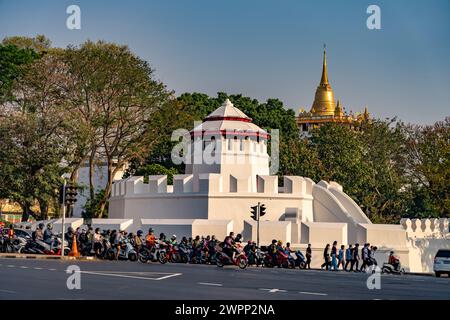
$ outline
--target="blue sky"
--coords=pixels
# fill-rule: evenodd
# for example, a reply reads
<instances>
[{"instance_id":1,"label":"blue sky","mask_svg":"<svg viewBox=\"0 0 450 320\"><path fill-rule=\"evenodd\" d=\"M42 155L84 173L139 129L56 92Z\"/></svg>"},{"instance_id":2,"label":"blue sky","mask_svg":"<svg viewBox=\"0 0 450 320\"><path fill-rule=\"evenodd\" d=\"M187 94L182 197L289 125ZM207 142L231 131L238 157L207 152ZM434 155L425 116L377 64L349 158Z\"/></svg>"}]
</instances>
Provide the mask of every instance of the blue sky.
<instances>
[{"instance_id":1,"label":"blue sky","mask_svg":"<svg viewBox=\"0 0 450 320\"><path fill-rule=\"evenodd\" d=\"M367 104L373 116L381 118L397 116L405 122L430 124L450 115L450 0L408 0L382 1L348 0L344 1L256 0L132 0L124 1L88 0L84 1L48 0L33 1L13 0L0 0L0 38L16 35L34 36L43 33L52 40L54 46L64 47L70 44L79 44L87 39L96 40L100 39L128 45L137 54L151 63L159 79L178 94L195 91L215 95L219 91L244 94L262 100L272 97L281 99L286 106L298 111L299 107L310 108L316 87L320 79L323 43L327 44L329 75L335 94L347 109L359 111ZM81 7L81 30L66 29L66 7L75 3ZM370 30L366 28L367 8L371 3L381 7L381 30Z\"/></svg>"}]
</instances>

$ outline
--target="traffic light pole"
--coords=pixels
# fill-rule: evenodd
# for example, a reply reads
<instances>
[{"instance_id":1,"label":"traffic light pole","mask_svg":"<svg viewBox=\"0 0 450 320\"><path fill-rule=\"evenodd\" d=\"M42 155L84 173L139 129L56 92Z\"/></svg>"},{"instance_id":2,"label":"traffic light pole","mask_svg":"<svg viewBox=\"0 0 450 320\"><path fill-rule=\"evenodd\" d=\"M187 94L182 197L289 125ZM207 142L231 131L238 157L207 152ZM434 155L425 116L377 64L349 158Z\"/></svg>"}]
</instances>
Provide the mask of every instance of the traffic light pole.
<instances>
[{"instance_id":1,"label":"traffic light pole","mask_svg":"<svg viewBox=\"0 0 450 320\"><path fill-rule=\"evenodd\" d=\"M259 248L260 232L259 224L260 220L260 202L258 202L257 211L257 247Z\"/></svg>"},{"instance_id":2,"label":"traffic light pole","mask_svg":"<svg viewBox=\"0 0 450 320\"><path fill-rule=\"evenodd\" d=\"M62 202L62 232L61 251L61 256L64 257L64 250L65 250L64 246L65 236L64 237L65 231L65 224L66 206L65 201L66 195L65 197L66 189L66 179L64 179L63 189Z\"/></svg>"}]
</instances>

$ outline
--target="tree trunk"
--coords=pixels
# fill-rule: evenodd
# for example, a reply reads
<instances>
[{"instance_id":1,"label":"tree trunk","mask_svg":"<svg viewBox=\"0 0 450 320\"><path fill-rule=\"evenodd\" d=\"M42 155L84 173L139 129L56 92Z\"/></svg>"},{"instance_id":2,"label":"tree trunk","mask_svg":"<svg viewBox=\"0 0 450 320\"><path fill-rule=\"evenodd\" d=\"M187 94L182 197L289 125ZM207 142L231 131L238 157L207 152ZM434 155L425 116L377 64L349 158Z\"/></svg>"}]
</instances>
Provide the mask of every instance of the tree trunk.
<instances>
[{"instance_id":1,"label":"tree trunk","mask_svg":"<svg viewBox=\"0 0 450 320\"><path fill-rule=\"evenodd\" d=\"M47 202L41 200L40 202L39 200L40 214L40 219L42 220L46 220L48 212L48 206Z\"/></svg>"},{"instance_id":2,"label":"tree trunk","mask_svg":"<svg viewBox=\"0 0 450 320\"><path fill-rule=\"evenodd\" d=\"M91 204L94 201L95 197L94 178L95 165L94 160L95 162L95 156L96 150L97 149L93 148L90 155L89 160L89 191Z\"/></svg>"},{"instance_id":3,"label":"tree trunk","mask_svg":"<svg viewBox=\"0 0 450 320\"><path fill-rule=\"evenodd\" d=\"M105 214L106 205L110 195L112 187L113 180L113 176L114 176L116 170L114 169L113 168L111 161L108 160L108 164L107 162L108 168L107 167L108 177L107 184L105 187L104 192L103 199L100 200L99 205L99 217L103 217Z\"/></svg>"},{"instance_id":4,"label":"tree trunk","mask_svg":"<svg viewBox=\"0 0 450 320\"><path fill-rule=\"evenodd\" d=\"M37 219L34 212L31 209L31 204L26 202L22 204L21 203L22 210L23 210L21 222L27 222L30 215Z\"/></svg>"}]
</instances>

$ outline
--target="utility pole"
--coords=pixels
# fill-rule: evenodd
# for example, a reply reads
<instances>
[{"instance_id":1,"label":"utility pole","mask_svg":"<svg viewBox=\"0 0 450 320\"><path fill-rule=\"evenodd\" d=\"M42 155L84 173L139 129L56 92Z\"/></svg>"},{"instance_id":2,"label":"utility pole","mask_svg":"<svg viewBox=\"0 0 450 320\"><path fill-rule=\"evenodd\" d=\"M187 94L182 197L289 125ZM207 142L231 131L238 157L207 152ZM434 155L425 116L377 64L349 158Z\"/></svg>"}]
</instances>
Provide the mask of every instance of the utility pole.
<instances>
[{"instance_id":1,"label":"utility pole","mask_svg":"<svg viewBox=\"0 0 450 320\"><path fill-rule=\"evenodd\" d=\"M61 256L64 257L64 253L65 247L64 248L65 234L65 224L66 204L66 180L64 177L64 181L62 189L62 230L61 252Z\"/></svg>"}]
</instances>

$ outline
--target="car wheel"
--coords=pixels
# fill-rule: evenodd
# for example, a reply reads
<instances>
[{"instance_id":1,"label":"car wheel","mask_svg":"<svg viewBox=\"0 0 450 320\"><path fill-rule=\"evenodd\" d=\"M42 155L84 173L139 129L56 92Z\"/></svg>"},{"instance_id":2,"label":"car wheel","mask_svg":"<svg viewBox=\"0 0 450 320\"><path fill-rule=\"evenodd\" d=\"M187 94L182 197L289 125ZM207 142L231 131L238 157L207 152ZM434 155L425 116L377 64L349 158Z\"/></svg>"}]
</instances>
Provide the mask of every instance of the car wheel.
<instances>
[{"instance_id":1,"label":"car wheel","mask_svg":"<svg viewBox=\"0 0 450 320\"><path fill-rule=\"evenodd\" d=\"M439 272L435 272L435 276L439 278L441 275L441 273Z\"/></svg>"}]
</instances>

